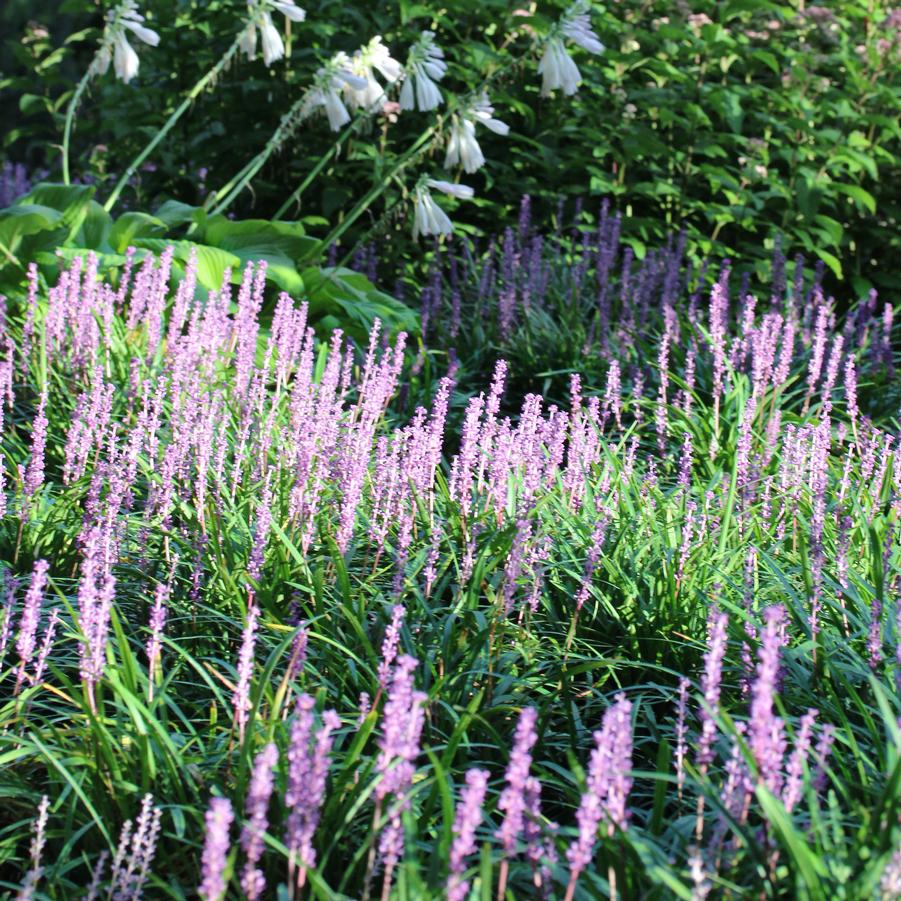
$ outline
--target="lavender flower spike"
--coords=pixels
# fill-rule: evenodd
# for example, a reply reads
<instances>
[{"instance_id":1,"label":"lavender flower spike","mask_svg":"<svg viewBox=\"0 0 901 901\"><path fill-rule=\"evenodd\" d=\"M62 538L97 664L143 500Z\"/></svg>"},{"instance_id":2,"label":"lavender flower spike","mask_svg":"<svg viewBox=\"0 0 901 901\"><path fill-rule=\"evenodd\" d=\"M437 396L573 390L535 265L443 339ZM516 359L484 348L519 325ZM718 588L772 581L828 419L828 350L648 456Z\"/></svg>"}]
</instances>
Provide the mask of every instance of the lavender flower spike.
<instances>
[{"instance_id":1,"label":"lavender flower spike","mask_svg":"<svg viewBox=\"0 0 901 901\"><path fill-rule=\"evenodd\" d=\"M513 748L505 775L507 784L498 801L498 809L504 812L505 816L497 835L501 842L505 856L510 857L516 853L518 839L523 829L525 806L525 791L532 760L531 750L537 740L535 728L537 717L537 709L528 706L522 710L516 730Z\"/></svg>"},{"instance_id":2,"label":"lavender flower spike","mask_svg":"<svg viewBox=\"0 0 901 901\"><path fill-rule=\"evenodd\" d=\"M783 721L774 713L774 699L778 677L781 642L780 631L785 615L784 607L774 605L764 611L765 626L763 630L755 681L752 687L750 719L749 746L756 762L760 779L770 791L777 795L781 793L782 779L782 764L786 744Z\"/></svg>"},{"instance_id":3,"label":"lavender flower spike","mask_svg":"<svg viewBox=\"0 0 901 901\"><path fill-rule=\"evenodd\" d=\"M631 780L628 774L632 767L631 704L622 693L604 714L601 730L594 733L595 747L591 755L587 785L577 815L579 836L566 852L570 865L570 878L565 901L571 901L580 874L591 864L599 826L603 818L607 820L609 835L616 827L624 828L627 821L626 798L631 787Z\"/></svg>"},{"instance_id":4,"label":"lavender flower spike","mask_svg":"<svg viewBox=\"0 0 901 901\"><path fill-rule=\"evenodd\" d=\"M161 643L167 616L166 604L169 591L167 584L162 583L157 586L154 603L149 620L150 636L147 643L148 675L150 699L153 697L154 686L161 662Z\"/></svg>"},{"instance_id":5,"label":"lavender flower spike","mask_svg":"<svg viewBox=\"0 0 901 901\"><path fill-rule=\"evenodd\" d=\"M197 893L203 901L220 901L227 889L224 873L230 846L229 830L234 819L233 809L229 800L221 797L213 797L210 802L205 818L206 834L202 856L202 881Z\"/></svg>"},{"instance_id":6,"label":"lavender flower spike","mask_svg":"<svg viewBox=\"0 0 901 901\"><path fill-rule=\"evenodd\" d=\"M392 795L393 805L379 840L379 851L384 867L383 897L388 898L394 868L403 855L404 839L402 812L410 806L409 795L416 769L416 759L420 753L421 734L424 723L424 706L427 700L425 693L414 691L413 674L419 662L409 655L402 655L397 660L383 713L383 724L376 767L380 777L375 793L378 812L388 795Z\"/></svg>"},{"instance_id":7,"label":"lavender flower spike","mask_svg":"<svg viewBox=\"0 0 901 901\"><path fill-rule=\"evenodd\" d=\"M31 581L24 600L23 608L19 624L19 634L16 647L20 660L16 689L17 691L26 675L26 669L32 658L36 647L37 632L40 620L43 594L47 581L47 573L49 569L49 563L45 560L39 560L35 562Z\"/></svg>"},{"instance_id":8,"label":"lavender flower spike","mask_svg":"<svg viewBox=\"0 0 901 901\"><path fill-rule=\"evenodd\" d=\"M316 865L316 852L312 843L319 821L329 767L329 757L334 739L332 733L340 727L340 719L333 709L323 714L321 727L312 742L314 698L307 694L303 694L298 698L288 751L288 783L284 800L289 811L285 841L289 851L289 882L295 882L299 889L305 884L307 870ZM300 867L295 877L294 872L299 862Z\"/></svg>"},{"instance_id":9,"label":"lavender flower spike","mask_svg":"<svg viewBox=\"0 0 901 901\"><path fill-rule=\"evenodd\" d=\"M34 896L35 888L41 878L44 869L41 862L44 846L46 842L46 828L49 806L49 798L44 794L39 805L37 818L34 823L34 833L30 848L31 865L15 901L30 901Z\"/></svg>"},{"instance_id":10,"label":"lavender flower spike","mask_svg":"<svg viewBox=\"0 0 901 901\"><path fill-rule=\"evenodd\" d=\"M253 673L256 631L259 612L252 595L251 596L244 632L243 633L237 668L237 681L233 697L234 719L239 731L239 740L243 743L248 716L252 708L250 697L250 690Z\"/></svg>"},{"instance_id":11,"label":"lavender flower spike","mask_svg":"<svg viewBox=\"0 0 901 901\"><path fill-rule=\"evenodd\" d=\"M482 806L484 802L489 774L488 770L472 769L466 773L466 785L462 792L457 808L453 827L454 839L450 852L449 877L447 885L447 901L464 901L468 895L470 883L462 878L466 868L466 858L476 851L475 833L483 818Z\"/></svg>"},{"instance_id":12,"label":"lavender flower spike","mask_svg":"<svg viewBox=\"0 0 901 901\"><path fill-rule=\"evenodd\" d=\"M111 874L110 897L114 899L140 899L148 877L150 866L154 857L160 828L161 810L153 806L153 796L148 794L143 797L141 809L133 832L132 821L128 820L123 824Z\"/></svg>"},{"instance_id":13,"label":"lavender flower spike","mask_svg":"<svg viewBox=\"0 0 901 901\"><path fill-rule=\"evenodd\" d=\"M241 834L241 846L246 856L246 861L241 878L241 885L249 901L255 901L263 896L266 886L265 876L258 866L264 847L263 836L267 830L268 822L268 807L273 788L274 769L278 761L278 751L275 743L268 743L256 756L245 805L248 820Z\"/></svg>"},{"instance_id":14,"label":"lavender flower spike","mask_svg":"<svg viewBox=\"0 0 901 901\"><path fill-rule=\"evenodd\" d=\"M405 607L401 604L396 604L392 610L392 619L386 629L381 650L381 660L378 667L378 679L382 690L386 692L391 678L391 669L397 654L400 637L400 632L405 614Z\"/></svg>"},{"instance_id":15,"label":"lavender flower spike","mask_svg":"<svg viewBox=\"0 0 901 901\"><path fill-rule=\"evenodd\" d=\"M704 657L705 669L701 681L705 703L699 712L701 723L701 735L698 742L697 765L704 770L713 762L713 744L717 728L716 719L718 715L723 661L726 652L728 616L720 611L712 610L708 619L709 643L707 652Z\"/></svg>"}]
</instances>

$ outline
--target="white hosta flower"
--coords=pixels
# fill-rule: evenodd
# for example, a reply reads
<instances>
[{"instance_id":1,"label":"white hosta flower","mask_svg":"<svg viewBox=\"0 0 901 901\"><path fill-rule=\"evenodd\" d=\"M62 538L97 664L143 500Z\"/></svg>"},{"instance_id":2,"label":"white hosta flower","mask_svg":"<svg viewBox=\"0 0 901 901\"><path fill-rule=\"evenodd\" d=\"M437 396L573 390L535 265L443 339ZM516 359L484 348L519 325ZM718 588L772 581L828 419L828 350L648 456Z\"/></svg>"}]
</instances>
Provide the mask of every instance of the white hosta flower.
<instances>
[{"instance_id":1,"label":"white hosta flower","mask_svg":"<svg viewBox=\"0 0 901 901\"><path fill-rule=\"evenodd\" d=\"M284 57L285 49L280 33L274 25L270 14L266 12L261 15L259 22L259 27L262 47L263 59L266 66L270 66L275 62Z\"/></svg>"},{"instance_id":2,"label":"white hosta flower","mask_svg":"<svg viewBox=\"0 0 901 901\"><path fill-rule=\"evenodd\" d=\"M577 66L569 55L561 38L552 36L547 42L545 52L538 66L538 71L542 76L541 97L549 97L554 90L562 89L565 95L572 95L576 92L581 82L581 76Z\"/></svg>"},{"instance_id":3,"label":"white hosta flower","mask_svg":"<svg viewBox=\"0 0 901 901\"><path fill-rule=\"evenodd\" d=\"M583 2L574 4L561 20L561 32L574 43L591 53L596 55L604 52L605 48L593 30L587 10L587 4Z\"/></svg>"},{"instance_id":4,"label":"white hosta flower","mask_svg":"<svg viewBox=\"0 0 901 901\"><path fill-rule=\"evenodd\" d=\"M547 41L544 54L537 69L542 76L541 96L548 97L554 90L562 89L565 95L573 95L581 82L581 76L578 68L567 50L564 41L564 37L593 54L601 54L605 48L592 29L587 11L587 3L579 1L565 13L558 26Z\"/></svg>"},{"instance_id":5,"label":"white hosta flower","mask_svg":"<svg viewBox=\"0 0 901 901\"><path fill-rule=\"evenodd\" d=\"M509 126L501 121L493 117L494 109L489 100L487 92L483 91L472 107L472 116L479 122L493 132L499 135L506 136L509 132Z\"/></svg>"},{"instance_id":6,"label":"white hosta flower","mask_svg":"<svg viewBox=\"0 0 901 901\"><path fill-rule=\"evenodd\" d=\"M453 116L444 167L450 169L461 163L468 175L474 173L486 162L475 135L475 124L480 123L499 135L506 135L509 131L509 126L497 119L493 118L494 109L490 102L486 92L483 92L468 111L461 116Z\"/></svg>"},{"instance_id":7,"label":"white hosta flower","mask_svg":"<svg viewBox=\"0 0 901 901\"><path fill-rule=\"evenodd\" d=\"M474 189L467 185L457 183L453 183L443 180L427 179L426 183L428 187L433 188L458 199L472 199L474 196Z\"/></svg>"},{"instance_id":8,"label":"white hosta flower","mask_svg":"<svg viewBox=\"0 0 901 901\"><path fill-rule=\"evenodd\" d=\"M270 0L272 6L290 20L296 22L301 22L305 20L306 16L305 10L297 6L294 0Z\"/></svg>"},{"instance_id":9,"label":"white hosta flower","mask_svg":"<svg viewBox=\"0 0 901 901\"><path fill-rule=\"evenodd\" d=\"M401 90L400 99L401 108L408 111L417 108L422 111L431 110L443 103L443 96L435 83L443 78L447 69L443 52L434 42L434 33L430 31L423 31L419 40L410 50L406 67L407 75Z\"/></svg>"},{"instance_id":10,"label":"white hosta flower","mask_svg":"<svg viewBox=\"0 0 901 901\"><path fill-rule=\"evenodd\" d=\"M331 59L327 65L317 70L313 87L308 93L301 110L301 119L308 117L317 109L324 108L330 127L335 132L350 121L350 115L341 98L342 91L347 88L361 93L367 86L366 80L352 72L351 61L345 53L339 52Z\"/></svg>"},{"instance_id":11,"label":"white hosta flower","mask_svg":"<svg viewBox=\"0 0 901 901\"><path fill-rule=\"evenodd\" d=\"M137 3L133 0L126 0L121 7L121 25L130 30L142 41L152 47L158 46L160 38L158 33L142 24L145 20L144 16L137 12Z\"/></svg>"},{"instance_id":12,"label":"white hosta flower","mask_svg":"<svg viewBox=\"0 0 901 901\"><path fill-rule=\"evenodd\" d=\"M93 72L101 76L107 72L112 60L116 76L127 84L134 78L139 68L139 59L136 52L127 39L126 28L143 42L154 47L158 45L160 40L158 33L144 25L145 17L138 12L135 0L126 0L109 13L102 43L93 62Z\"/></svg>"},{"instance_id":13,"label":"white hosta flower","mask_svg":"<svg viewBox=\"0 0 901 901\"><path fill-rule=\"evenodd\" d=\"M291 21L300 22L306 18L306 12L292 0L248 0L248 8L252 18L241 37L239 44L241 50L252 60L256 55L258 35L261 43L264 63L269 66L284 57L285 49L281 34L273 22L271 10L278 11Z\"/></svg>"},{"instance_id":14,"label":"white hosta flower","mask_svg":"<svg viewBox=\"0 0 901 901\"><path fill-rule=\"evenodd\" d=\"M438 235L448 235L453 233L453 225L450 219L432 197L429 188L433 188L461 199L470 199L474 194L473 189L468 186L432 179L428 179L416 187L414 194L414 216L413 237L415 241L419 236Z\"/></svg>"},{"instance_id":15,"label":"white hosta flower","mask_svg":"<svg viewBox=\"0 0 901 901\"><path fill-rule=\"evenodd\" d=\"M255 59L257 43L257 28L255 22L251 22L247 27L241 36L239 43L240 50L251 60Z\"/></svg>"},{"instance_id":16,"label":"white hosta flower","mask_svg":"<svg viewBox=\"0 0 901 901\"><path fill-rule=\"evenodd\" d=\"M445 212L436 204L427 188L420 187L415 190L414 201L414 222L412 235L414 240L421 236L436 235L448 235L453 233L453 224Z\"/></svg>"},{"instance_id":17,"label":"white hosta flower","mask_svg":"<svg viewBox=\"0 0 901 901\"><path fill-rule=\"evenodd\" d=\"M368 111L374 111L382 106L387 99L384 89L375 77L374 70L378 70L388 83L394 83L399 79L403 71L401 64L392 58L388 49L381 42L381 36L376 36L369 44L356 52L351 62L351 67L353 74L364 80L365 86L358 90L346 82L344 89L348 104L353 109L362 108Z\"/></svg>"},{"instance_id":18,"label":"white hosta flower","mask_svg":"<svg viewBox=\"0 0 901 901\"><path fill-rule=\"evenodd\" d=\"M485 162L485 158L475 137L475 124L470 120L454 116L452 121L444 165L446 169L451 169L461 163L464 171L469 174L476 172Z\"/></svg>"},{"instance_id":19,"label":"white hosta flower","mask_svg":"<svg viewBox=\"0 0 901 901\"><path fill-rule=\"evenodd\" d=\"M113 51L114 68L116 76L127 85L137 73L139 68L139 60L137 54L130 45L122 30L114 36Z\"/></svg>"}]
</instances>

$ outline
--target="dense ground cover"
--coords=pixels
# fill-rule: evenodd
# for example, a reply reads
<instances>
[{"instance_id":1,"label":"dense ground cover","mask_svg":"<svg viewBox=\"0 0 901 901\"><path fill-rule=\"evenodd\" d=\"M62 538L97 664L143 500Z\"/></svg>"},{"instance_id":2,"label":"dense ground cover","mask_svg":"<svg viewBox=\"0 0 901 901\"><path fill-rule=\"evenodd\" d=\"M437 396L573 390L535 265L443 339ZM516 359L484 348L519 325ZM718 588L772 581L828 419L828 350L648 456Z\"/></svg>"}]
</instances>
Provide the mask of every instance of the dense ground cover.
<instances>
[{"instance_id":1,"label":"dense ground cover","mask_svg":"<svg viewBox=\"0 0 901 901\"><path fill-rule=\"evenodd\" d=\"M0 896L14 898L514 899L901 898L901 386L896 321L901 11L874 0L829 5L725 2L508 5L452 0L443 6L226 0L56 4L45 24L41 5L12 0L0 7L0 91L4 91L0 184Z\"/></svg>"},{"instance_id":2,"label":"dense ground cover","mask_svg":"<svg viewBox=\"0 0 901 901\"><path fill-rule=\"evenodd\" d=\"M591 232L557 235L522 218L490 251L437 260L422 305L424 343L374 328L368 344L314 336L305 304L277 291L262 264L246 266L240 285L197 292L192 265L176 280L170 251L127 266L108 284L91 257L62 262L51 285L31 266L28 291L8 299L2 339L4 562L0 846L3 886L19 897L504 897L898 897L901 877L901 735L898 724L901 473L897 336L891 304L872 293L840 315L817 279L776 254L767 281L737 279L726 262L688 267L678 238L636 262L609 212Z\"/></svg>"}]
</instances>

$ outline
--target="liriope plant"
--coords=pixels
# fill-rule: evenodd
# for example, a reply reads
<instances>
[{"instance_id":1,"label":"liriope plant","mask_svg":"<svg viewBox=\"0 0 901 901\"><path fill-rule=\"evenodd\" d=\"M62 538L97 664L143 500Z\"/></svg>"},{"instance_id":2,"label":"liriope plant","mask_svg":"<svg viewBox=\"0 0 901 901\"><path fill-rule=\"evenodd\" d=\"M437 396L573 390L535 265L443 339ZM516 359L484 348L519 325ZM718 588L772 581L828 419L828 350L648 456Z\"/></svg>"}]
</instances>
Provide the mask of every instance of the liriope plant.
<instances>
[{"instance_id":1,"label":"liriope plant","mask_svg":"<svg viewBox=\"0 0 901 901\"><path fill-rule=\"evenodd\" d=\"M197 296L189 273L175 284L172 249L140 262L116 286L104 282L92 257L72 264L46 292L32 270L30 291L3 322L0 362L3 456L0 785L13 803L3 830L4 888L19 894L288 897L717 897L741 892L816 897L891 897L896 884L901 778L898 748L898 530L901 474L893 423L898 340L891 306L869 296L841 317L816 278L736 285L731 265L719 267L709 284L689 276L678 240L641 261L613 268L617 240L611 220L575 246L540 247L526 215L495 270L483 259L457 269L463 321L501 317L507 342L529 327L533 308L602 307L606 333L587 347L603 361L593 384L570 372L564 400L514 390L514 365L459 361L410 400L422 373L403 336L374 331L360 348L338 332L322 343L310 329L310 307L282 293L270 318L264 307L267 265L248 265L239 284ZM467 366L477 367L478 390L459 391Z\"/></svg>"}]
</instances>

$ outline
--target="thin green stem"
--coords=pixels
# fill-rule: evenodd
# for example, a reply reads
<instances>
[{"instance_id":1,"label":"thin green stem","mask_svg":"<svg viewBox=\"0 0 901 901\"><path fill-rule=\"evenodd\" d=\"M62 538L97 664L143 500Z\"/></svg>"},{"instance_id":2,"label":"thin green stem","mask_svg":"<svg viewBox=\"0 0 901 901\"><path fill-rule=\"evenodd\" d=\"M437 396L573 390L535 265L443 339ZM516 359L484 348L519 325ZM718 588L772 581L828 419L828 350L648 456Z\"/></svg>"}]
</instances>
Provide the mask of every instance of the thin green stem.
<instances>
[{"instance_id":1,"label":"thin green stem","mask_svg":"<svg viewBox=\"0 0 901 901\"><path fill-rule=\"evenodd\" d=\"M340 238L344 233L387 188L391 181L396 176L430 146L436 135L437 126L433 125L428 128L412 146L399 159L389 173L381 178L380 182L371 188L369 192L361 198L344 219L325 237L319 243L311 256L315 256L320 254Z\"/></svg>"},{"instance_id":2,"label":"thin green stem","mask_svg":"<svg viewBox=\"0 0 901 901\"><path fill-rule=\"evenodd\" d=\"M348 127L339 137L333 146L327 151L280 208L273 218L277 221L298 201L306 189L318 175L333 156L337 155L337 152L352 132Z\"/></svg>"},{"instance_id":3,"label":"thin green stem","mask_svg":"<svg viewBox=\"0 0 901 901\"><path fill-rule=\"evenodd\" d=\"M212 215L220 214L226 210L241 192L252 180L271 156L293 132L298 116L306 98L306 93L296 101L282 118L278 126L260 152L235 176L217 192L217 197L223 197L211 211Z\"/></svg>"},{"instance_id":4,"label":"thin green stem","mask_svg":"<svg viewBox=\"0 0 901 901\"><path fill-rule=\"evenodd\" d=\"M78 84L67 108L64 129L62 147L62 177L65 185L70 185L69 154L71 135L76 110L93 74L94 66L93 59L87 70Z\"/></svg>"},{"instance_id":5,"label":"thin green stem","mask_svg":"<svg viewBox=\"0 0 901 901\"><path fill-rule=\"evenodd\" d=\"M123 173L104 205L106 211L111 210L125 187L138 168L150 155L171 130L196 99L219 75L235 56L240 47L241 37L246 29L243 25L236 38L218 62L203 75L189 92L152 139L136 157Z\"/></svg>"}]
</instances>

